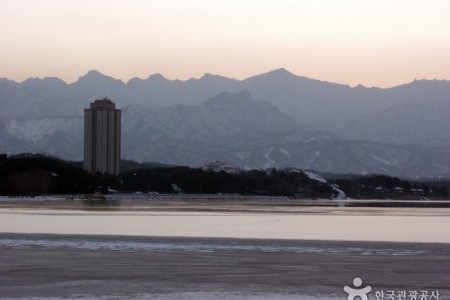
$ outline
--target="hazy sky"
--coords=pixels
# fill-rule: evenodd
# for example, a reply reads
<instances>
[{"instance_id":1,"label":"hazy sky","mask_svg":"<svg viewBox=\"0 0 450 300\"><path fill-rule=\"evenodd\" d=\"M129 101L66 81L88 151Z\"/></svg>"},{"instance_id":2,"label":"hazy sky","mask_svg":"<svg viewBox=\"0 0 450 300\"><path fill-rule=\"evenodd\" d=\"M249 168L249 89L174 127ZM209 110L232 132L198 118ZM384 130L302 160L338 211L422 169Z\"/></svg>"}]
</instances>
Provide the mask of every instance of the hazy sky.
<instances>
[{"instance_id":1,"label":"hazy sky","mask_svg":"<svg viewBox=\"0 0 450 300\"><path fill-rule=\"evenodd\" d=\"M0 0L0 76L20 81L30 77L57 76L71 83L92 68L125 81L135 76L145 78L154 73L161 73L169 79L186 79L192 77L201 77L203 73L212 73L241 79L256 74L283 67L296 74L318 79L354 85L361 83L368 86L391 86L411 81L415 78L438 79L450 79L450 0L444 0L233 0L149 0L145 1L105 0Z\"/></svg>"}]
</instances>

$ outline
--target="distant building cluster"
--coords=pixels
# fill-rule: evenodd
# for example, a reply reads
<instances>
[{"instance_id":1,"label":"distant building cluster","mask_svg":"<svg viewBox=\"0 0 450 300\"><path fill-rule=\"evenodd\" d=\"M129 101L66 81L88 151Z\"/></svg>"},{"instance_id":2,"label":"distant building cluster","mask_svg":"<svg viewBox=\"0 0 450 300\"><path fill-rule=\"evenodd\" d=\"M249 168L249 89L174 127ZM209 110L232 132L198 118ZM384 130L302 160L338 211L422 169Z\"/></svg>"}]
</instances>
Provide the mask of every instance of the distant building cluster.
<instances>
[{"instance_id":1,"label":"distant building cluster","mask_svg":"<svg viewBox=\"0 0 450 300\"><path fill-rule=\"evenodd\" d=\"M115 104L110 100L106 99L96 100L90 104L90 108L84 110L84 160L83 165L84 169L91 173L100 173L105 174L118 175L120 170L121 130L121 111L115 108Z\"/></svg>"}]
</instances>

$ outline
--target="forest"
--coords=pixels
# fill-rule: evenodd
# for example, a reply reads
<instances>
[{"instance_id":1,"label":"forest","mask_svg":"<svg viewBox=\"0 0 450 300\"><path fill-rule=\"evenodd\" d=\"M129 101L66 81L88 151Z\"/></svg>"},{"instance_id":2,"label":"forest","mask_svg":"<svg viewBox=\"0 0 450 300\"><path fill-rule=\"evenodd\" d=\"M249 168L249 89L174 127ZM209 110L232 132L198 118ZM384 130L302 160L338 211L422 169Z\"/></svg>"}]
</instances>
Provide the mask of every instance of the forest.
<instances>
[{"instance_id":1,"label":"forest","mask_svg":"<svg viewBox=\"0 0 450 300\"><path fill-rule=\"evenodd\" d=\"M168 193L205 194L229 194L283 196L312 199L321 198L333 198L337 196L336 188L343 190L348 197L355 198L391 199L393 198L420 199L424 197L439 198L447 198L448 190L444 183L435 182L431 185L427 183L410 181L384 175L350 176L334 179L330 179L326 182L322 182L312 179L299 169L288 169L250 170L232 173L210 171L182 166L166 166L155 164L140 164L128 161L123 162L125 171L117 176L101 174L90 174L83 170L80 162L65 161L51 156L26 154L10 156L3 154L0 157L0 195L23 196L28 196L54 194L89 194L97 192L106 194L114 190L120 193Z\"/></svg>"}]
</instances>

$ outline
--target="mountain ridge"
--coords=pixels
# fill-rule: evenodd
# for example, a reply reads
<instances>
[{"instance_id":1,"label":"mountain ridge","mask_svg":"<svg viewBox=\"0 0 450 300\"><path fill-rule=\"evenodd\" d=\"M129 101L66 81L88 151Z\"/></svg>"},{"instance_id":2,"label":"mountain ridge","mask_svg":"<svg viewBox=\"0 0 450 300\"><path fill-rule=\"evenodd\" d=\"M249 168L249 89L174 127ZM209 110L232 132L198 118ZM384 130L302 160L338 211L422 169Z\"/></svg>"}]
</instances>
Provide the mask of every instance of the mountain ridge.
<instances>
[{"instance_id":1,"label":"mountain ridge","mask_svg":"<svg viewBox=\"0 0 450 300\"><path fill-rule=\"evenodd\" d=\"M239 80L207 73L199 78L191 78L187 80L168 80L160 74L154 74L145 79L134 77L127 82L105 75L97 71L92 70L82 76L75 82L68 84L59 79L47 77L43 79L32 78L19 83L3 82L0 86L0 101L9 103L9 98L19 95L21 102L25 96L20 96L22 88L30 88L30 81L37 90L43 86L48 89L49 98L69 99L78 105L65 114L81 114L84 107L94 99L108 97L114 100L119 107L134 104L140 104L156 106L167 106L180 103L187 104L197 104L216 95L222 91L235 92L245 89L249 90L256 99L264 100L277 106L283 111L300 121L311 125L351 119L401 104L416 103L426 103L434 101L450 101L450 81L442 80L418 80L390 88L368 88L361 86L352 87L347 85L312 79L294 74L285 69L278 69ZM24 119L29 116L16 112L21 110L10 103L11 107L4 107ZM44 101L40 106L45 106ZM36 117L36 114L29 117Z\"/></svg>"},{"instance_id":2,"label":"mountain ridge","mask_svg":"<svg viewBox=\"0 0 450 300\"><path fill-rule=\"evenodd\" d=\"M449 176L450 162L450 147L435 148L417 145L393 145L364 141L349 141L335 134L325 131L318 131L298 122L272 104L259 100L254 100L248 90L235 93L224 92L199 104L178 104L167 107L129 106L122 109L122 157L140 162L151 161L173 165L185 165L197 167L211 161L224 161L244 169L263 169L293 167L332 173L353 173L358 174L381 173L405 177L430 177ZM28 120L0 119L0 146L3 152L11 153L28 152L45 152L73 160L82 160L83 117L53 118Z\"/></svg>"},{"instance_id":3,"label":"mountain ridge","mask_svg":"<svg viewBox=\"0 0 450 300\"><path fill-rule=\"evenodd\" d=\"M81 159L82 123L73 121L82 116L84 110L92 100L107 97L112 99L118 108L123 108L124 136L141 136L141 141L124 139L126 158L142 161L160 161L165 163L194 165L208 160L223 160L247 168L269 168L273 166L310 168L328 172L373 172L435 176L447 176L449 159L440 147L448 147L450 139L447 132L450 127L450 119L445 116L450 100L450 82L434 80L417 80L409 84L388 89L355 87L316 80L296 75L283 68L241 80L210 74L184 81L167 79L160 75L154 75L146 79L133 79L126 83L95 71L90 71L73 84L67 84L57 78L31 79L22 83L14 83L7 80L0 81L0 152L24 152L55 151L60 150L63 157ZM38 139L30 139L25 130L37 131ZM128 116L135 111L137 115L136 123ZM353 169L345 165L344 161L356 163ZM346 150L332 152L339 145ZM76 136L77 144L70 140L70 135ZM413 168L397 165L410 163ZM400 153L407 158L399 158Z\"/></svg>"},{"instance_id":4,"label":"mountain ridge","mask_svg":"<svg viewBox=\"0 0 450 300\"><path fill-rule=\"evenodd\" d=\"M56 76L33 77L29 77L21 81L10 79L6 77L0 77L0 82L5 81L17 84L21 84L31 79L35 80L56 79L68 85L75 83L85 76L92 74L101 77L111 78L117 81L121 81L122 83L127 84L131 81L136 79L144 81L155 77L170 81L186 82L194 80L200 80L206 77L218 77L238 81L244 81L257 76L268 74L285 74L292 75L297 77L315 81L325 83L329 83L354 89L358 88L371 89L378 89L383 90L407 86L413 84L433 82L434 83L450 83L450 79L417 79L417 78L411 81L395 85L389 87L367 86L360 84L353 85L314 78L304 76L294 73L283 67L267 71L260 74L250 76L242 79L238 79L222 75L207 72L198 77L191 77L187 79L172 79L166 78L162 73L152 73L146 78L136 77L132 77L127 80L112 77L94 69L89 70L75 81L70 82Z\"/></svg>"}]
</instances>

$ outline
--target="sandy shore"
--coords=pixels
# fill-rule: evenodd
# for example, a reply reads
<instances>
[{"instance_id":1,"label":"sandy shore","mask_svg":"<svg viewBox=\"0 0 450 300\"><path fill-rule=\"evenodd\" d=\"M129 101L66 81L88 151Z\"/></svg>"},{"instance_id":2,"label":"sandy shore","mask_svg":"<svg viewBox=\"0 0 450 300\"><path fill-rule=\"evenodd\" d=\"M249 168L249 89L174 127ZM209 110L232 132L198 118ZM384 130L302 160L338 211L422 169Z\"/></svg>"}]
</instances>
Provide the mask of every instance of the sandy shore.
<instances>
[{"instance_id":1,"label":"sandy shore","mask_svg":"<svg viewBox=\"0 0 450 300\"><path fill-rule=\"evenodd\" d=\"M286 208L282 211L233 211L229 212L219 211L165 211L160 209L156 211L148 210L85 210L13 208L2 208L0 212L0 232L19 233L78 234L191 237L242 238L277 239L327 240L408 242L450 243L450 218L447 209L430 209L426 208L400 209L323 208L307 208L302 212Z\"/></svg>"},{"instance_id":2,"label":"sandy shore","mask_svg":"<svg viewBox=\"0 0 450 300\"><path fill-rule=\"evenodd\" d=\"M450 297L448 286L450 279L450 247L439 244L423 244L313 241L163 238L111 236L32 235L0 234L0 297L18 298L23 297L63 297L105 299L217 299L303 299L307 295L323 298L344 299L343 286L350 283L354 277L359 276L374 289L389 289L440 290L442 300Z\"/></svg>"}]
</instances>

